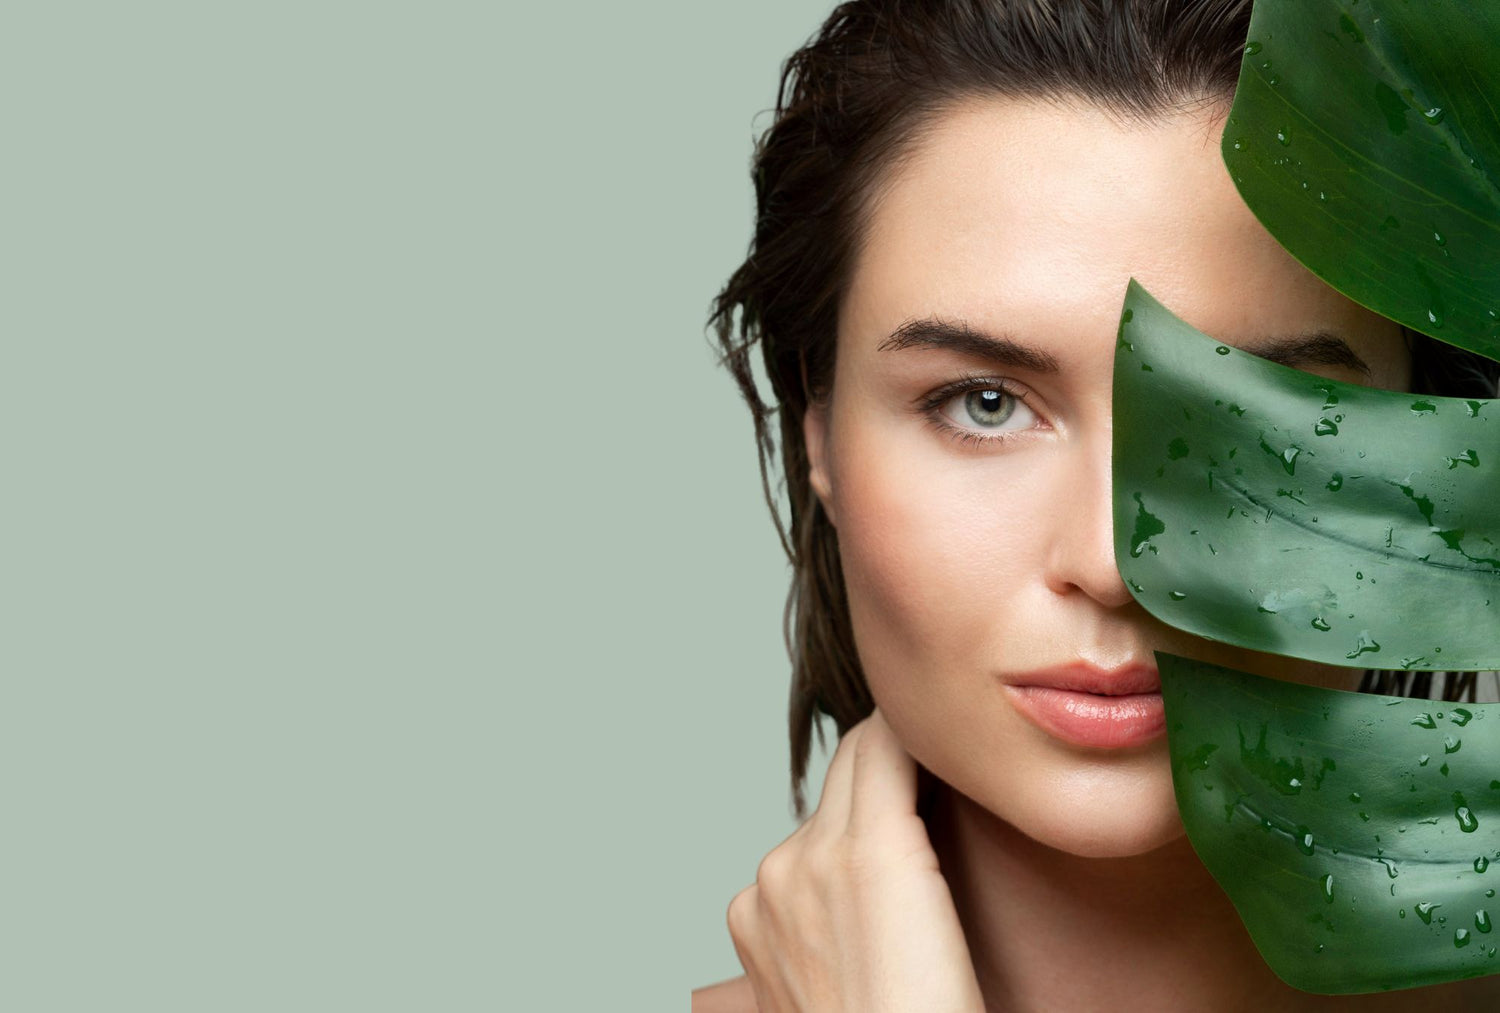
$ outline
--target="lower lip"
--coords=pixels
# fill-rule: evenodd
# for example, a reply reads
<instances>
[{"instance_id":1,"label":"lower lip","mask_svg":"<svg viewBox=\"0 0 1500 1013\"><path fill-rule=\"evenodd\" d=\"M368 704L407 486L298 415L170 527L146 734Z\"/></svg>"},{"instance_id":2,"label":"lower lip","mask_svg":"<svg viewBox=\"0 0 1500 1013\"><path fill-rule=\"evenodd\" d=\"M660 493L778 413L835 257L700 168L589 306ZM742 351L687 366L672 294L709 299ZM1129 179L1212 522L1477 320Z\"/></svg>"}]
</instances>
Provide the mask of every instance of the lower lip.
<instances>
[{"instance_id":1,"label":"lower lip","mask_svg":"<svg viewBox=\"0 0 1500 1013\"><path fill-rule=\"evenodd\" d=\"M1008 685L1007 689L1020 712L1043 730L1058 738L1079 746L1108 749L1126 748L1151 742L1165 733L1165 722L1163 701L1160 692L1112 696L1038 686L1020 686Z\"/></svg>"}]
</instances>

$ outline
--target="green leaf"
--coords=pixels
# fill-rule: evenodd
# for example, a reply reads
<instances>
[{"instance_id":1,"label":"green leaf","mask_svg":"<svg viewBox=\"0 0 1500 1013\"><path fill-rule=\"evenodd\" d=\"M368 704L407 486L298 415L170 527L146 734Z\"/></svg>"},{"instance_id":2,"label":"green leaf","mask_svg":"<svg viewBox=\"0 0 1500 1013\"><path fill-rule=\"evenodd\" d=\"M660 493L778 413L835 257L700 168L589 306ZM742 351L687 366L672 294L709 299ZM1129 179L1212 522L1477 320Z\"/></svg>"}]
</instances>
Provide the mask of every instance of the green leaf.
<instances>
[{"instance_id":1,"label":"green leaf","mask_svg":"<svg viewBox=\"0 0 1500 1013\"><path fill-rule=\"evenodd\" d=\"M1116 561L1134 597L1159 620L1197 635L1258 650L1351 667L1426 670L1485 670L1500 667L1500 449L1495 449L1500 402L1419 396L1341 383L1282 366L1216 342L1183 323L1133 281L1126 296L1114 369L1113 500Z\"/></svg>"},{"instance_id":2,"label":"green leaf","mask_svg":"<svg viewBox=\"0 0 1500 1013\"><path fill-rule=\"evenodd\" d=\"M1169 625L1248 648L1354 667L1468 670L1500 668L1500 525L1491 402L1398 394L1329 381L1224 347L1186 326L1131 283L1115 360L1114 499L1117 562L1136 600ZM1178 805L1194 848L1231 898L1267 963L1294 988L1332 994L1412 987L1500 972L1491 918L1500 913L1500 727L1500 707L1345 693L1266 679L1158 653ZM1405 325L1495 359L1500 353L1500 7L1454 0L1256 0L1237 95L1221 145L1226 164L1250 209L1291 254L1346 296Z\"/></svg>"},{"instance_id":3,"label":"green leaf","mask_svg":"<svg viewBox=\"0 0 1500 1013\"><path fill-rule=\"evenodd\" d=\"M1237 92L1222 143L1224 159L1247 204L1278 241L1306 266L1353 300L1420 331L1495 359L1500 356L1500 5L1457 0L1256 0Z\"/></svg>"},{"instance_id":4,"label":"green leaf","mask_svg":"<svg viewBox=\"0 0 1500 1013\"><path fill-rule=\"evenodd\" d=\"M1419 986L1500 972L1494 923L1500 911L1500 735L1500 704L1467 704L1334 691L1264 678L1158 652L1177 802L1193 848L1233 902L1267 964L1287 983L1304 991L1333 994Z\"/></svg>"}]
</instances>

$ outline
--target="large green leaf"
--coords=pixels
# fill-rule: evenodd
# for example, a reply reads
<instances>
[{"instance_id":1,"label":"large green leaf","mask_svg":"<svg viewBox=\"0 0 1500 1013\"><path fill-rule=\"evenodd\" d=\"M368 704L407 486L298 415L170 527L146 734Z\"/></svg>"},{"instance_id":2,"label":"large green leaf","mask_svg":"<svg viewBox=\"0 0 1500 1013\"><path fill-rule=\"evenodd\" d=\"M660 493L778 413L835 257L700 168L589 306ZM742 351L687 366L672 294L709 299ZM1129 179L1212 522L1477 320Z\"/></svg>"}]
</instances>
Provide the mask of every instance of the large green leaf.
<instances>
[{"instance_id":1,"label":"large green leaf","mask_svg":"<svg viewBox=\"0 0 1500 1013\"><path fill-rule=\"evenodd\" d=\"M1426 670L1484 670L1500 667L1500 455L1496 447L1498 402L1418 396L1340 383L1279 365L1213 341L1176 318L1134 282L1126 296L1114 369L1113 502L1117 565L1136 599L1158 619L1198 635L1259 650L1354 667Z\"/></svg>"},{"instance_id":2,"label":"large green leaf","mask_svg":"<svg viewBox=\"0 0 1500 1013\"><path fill-rule=\"evenodd\" d=\"M1326 690L1255 676L1158 652L1176 797L1189 837L1201 860L1229 895L1267 964L1288 984L1311 993L1353 993L1423 985L1500 972L1493 924L1500 912L1500 735L1500 704L1469 705Z\"/></svg>"},{"instance_id":3,"label":"large green leaf","mask_svg":"<svg viewBox=\"0 0 1500 1013\"><path fill-rule=\"evenodd\" d=\"M1256 0L1238 88L1222 147L1226 163L1248 205L1278 241L1305 265L1353 300L1416 329L1493 358L1500 357L1500 4L1457 0Z\"/></svg>"},{"instance_id":4,"label":"large green leaf","mask_svg":"<svg viewBox=\"0 0 1500 1013\"><path fill-rule=\"evenodd\" d=\"M1132 284L1116 351L1114 493L1117 561L1136 599L1173 627L1254 649L1356 667L1468 670L1500 667L1500 476L1494 476L1492 402L1406 395L1332 382L1258 359L1197 334ZM1500 708L1344 693L1264 679L1159 653L1177 801L1195 849L1232 899L1268 964L1292 986L1318 993L1352 993L1423 985L1499 972L1491 917L1500 914L1500 743ZM1455 0L1256 0L1237 96L1221 146L1227 166L1251 210L1291 254L1350 298L1415 329L1494 358L1500 351L1500 6Z\"/></svg>"}]
</instances>

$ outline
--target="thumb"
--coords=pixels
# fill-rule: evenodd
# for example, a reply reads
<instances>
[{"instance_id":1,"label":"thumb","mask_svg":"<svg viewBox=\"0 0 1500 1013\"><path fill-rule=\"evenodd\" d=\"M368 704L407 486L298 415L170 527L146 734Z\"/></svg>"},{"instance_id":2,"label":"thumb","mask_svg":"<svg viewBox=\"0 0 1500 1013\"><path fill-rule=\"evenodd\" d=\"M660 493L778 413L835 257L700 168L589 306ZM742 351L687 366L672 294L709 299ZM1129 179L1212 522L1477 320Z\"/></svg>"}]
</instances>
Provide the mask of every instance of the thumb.
<instances>
[{"instance_id":1,"label":"thumb","mask_svg":"<svg viewBox=\"0 0 1500 1013\"><path fill-rule=\"evenodd\" d=\"M849 823L851 833L858 835L872 830L889 819L914 815L917 806L918 766L899 740L877 707L868 718L856 746Z\"/></svg>"}]
</instances>

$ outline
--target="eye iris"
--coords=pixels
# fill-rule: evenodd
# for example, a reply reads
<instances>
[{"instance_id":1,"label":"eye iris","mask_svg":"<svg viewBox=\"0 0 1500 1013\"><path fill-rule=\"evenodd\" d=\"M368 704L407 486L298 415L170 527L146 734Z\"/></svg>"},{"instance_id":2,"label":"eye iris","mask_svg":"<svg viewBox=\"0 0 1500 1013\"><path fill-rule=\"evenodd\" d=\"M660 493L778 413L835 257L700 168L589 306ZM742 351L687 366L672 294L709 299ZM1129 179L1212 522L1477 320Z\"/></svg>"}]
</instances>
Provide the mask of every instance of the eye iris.
<instances>
[{"instance_id":1,"label":"eye iris","mask_svg":"<svg viewBox=\"0 0 1500 1013\"><path fill-rule=\"evenodd\" d=\"M969 392L965 399L966 412L979 425L994 425L1004 422L1014 411L1014 399L1000 391L992 390Z\"/></svg>"}]
</instances>

